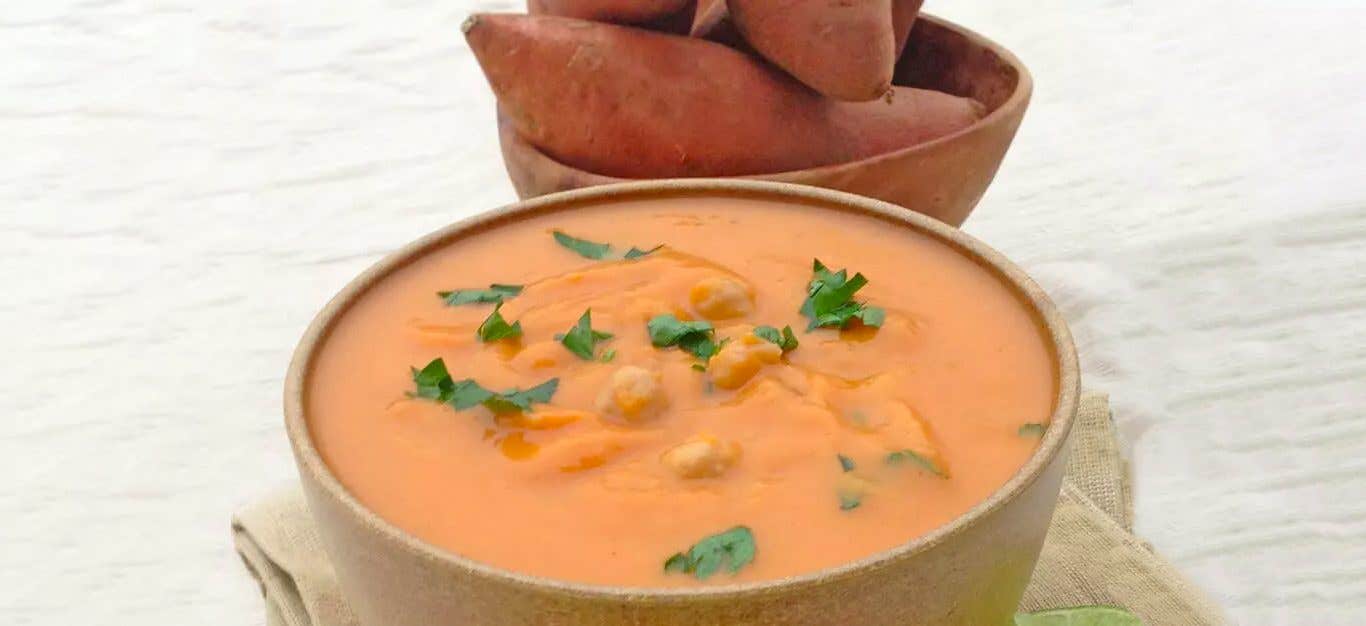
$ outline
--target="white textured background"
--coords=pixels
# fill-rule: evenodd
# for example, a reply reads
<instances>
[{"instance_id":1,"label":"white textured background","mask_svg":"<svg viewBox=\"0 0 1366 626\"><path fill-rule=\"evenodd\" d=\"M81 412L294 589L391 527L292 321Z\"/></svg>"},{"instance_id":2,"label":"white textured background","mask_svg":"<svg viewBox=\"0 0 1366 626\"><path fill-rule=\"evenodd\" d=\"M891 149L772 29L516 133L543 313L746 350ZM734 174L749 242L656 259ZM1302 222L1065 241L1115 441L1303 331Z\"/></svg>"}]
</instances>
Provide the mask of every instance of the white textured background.
<instances>
[{"instance_id":1,"label":"white textured background","mask_svg":"<svg viewBox=\"0 0 1366 626\"><path fill-rule=\"evenodd\" d=\"M409 1L8 0L0 4L0 502L0 624L262 624L262 604L229 545L231 510L293 474L279 415L281 377L294 342L315 311L352 275L401 243L465 215L513 200L498 157L490 96L457 28L470 10L513 10L514 2ZM1003 171L966 228L1020 261L1052 291L1075 327L1089 387L1110 390L1136 464L1139 530L1245 624L1358 625L1366 614L1366 59L1366 3L1357 0L1125 1L929 0L930 11L964 22L1015 49L1037 75L1037 96Z\"/></svg>"}]
</instances>

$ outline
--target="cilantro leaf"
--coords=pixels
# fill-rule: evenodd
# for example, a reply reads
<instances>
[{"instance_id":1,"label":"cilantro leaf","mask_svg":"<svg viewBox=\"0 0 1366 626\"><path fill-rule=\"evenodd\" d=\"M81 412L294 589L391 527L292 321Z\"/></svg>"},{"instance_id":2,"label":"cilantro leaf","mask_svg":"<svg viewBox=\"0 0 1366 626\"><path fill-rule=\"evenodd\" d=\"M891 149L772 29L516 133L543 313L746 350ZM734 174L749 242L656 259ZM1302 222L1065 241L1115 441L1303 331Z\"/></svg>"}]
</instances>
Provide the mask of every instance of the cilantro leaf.
<instances>
[{"instance_id":1,"label":"cilantro leaf","mask_svg":"<svg viewBox=\"0 0 1366 626\"><path fill-rule=\"evenodd\" d=\"M436 358L422 369L410 368L417 389L411 395L450 405L457 410L464 410L481 404L495 413L503 413L530 410L532 403L548 403L558 387L558 378L553 378L527 390L512 389L501 393L490 391L471 379L453 381L442 358Z\"/></svg>"},{"instance_id":2,"label":"cilantro leaf","mask_svg":"<svg viewBox=\"0 0 1366 626\"><path fill-rule=\"evenodd\" d=\"M647 326L652 344L656 347L666 347L675 346L705 360L715 354L719 347L713 340L714 328L710 322L702 321L682 321L672 314L661 314L649 320Z\"/></svg>"},{"instance_id":3,"label":"cilantro leaf","mask_svg":"<svg viewBox=\"0 0 1366 626\"><path fill-rule=\"evenodd\" d=\"M1014 618L1014 626L1143 626L1141 619L1128 611L1117 607L1099 606L1087 606L1061 609L1054 609L1030 613L1017 613Z\"/></svg>"},{"instance_id":4,"label":"cilantro leaf","mask_svg":"<svg viewBox=\"0 0 1366 626\"><path fill-rule=\"evenodd\" d=\"M631 260L646 256L662 248L662 244L648 250L643 250L633 246L626 252L623 258L627 260Z\"/></svg>"},{"instance_id":5,"label":"cilantro leaf","mask_svg":"<svg viewBox=\"0 0 1366 626\"><path fill-rule=\"evenodd\" d=\"M570 351L584 360L593 360L595 345L598 341L603 341L614 337L611 333L596 331L591 328L591 309L587 309L578 320L575 326L559 337L560 342Z\"/></svg>"},{"instance_id":6,"label":"cilantro leaf","mask_svg":"<svg viewBox=\"0 0 1366 626\"><path fill-rule=\"evenodd\" d=\"M906 462L910 462L931 473L941 478L949 478L948 474L932 460L909 449L902 450L889 453L885 458L885 463L889 465L896 465Z\"/></svg>"},{"instance_id":7,"label":"cilantro leaf","mask_svg":"<svg viewBox=\"0 0 1366 626\"><path fill-rule=\"evenodd\" d=\"M686 554L679 552L669 557L664 564L664 571L667 573L687 573L688 561Z\"/></svg>"},{"instance_id":8,"label":"cilantro leaf","mask_svg":"<svg viewBox=\"0 0 1366 626\"><path fill-rule=\"evenodd\" d=\"M609 348L604 352L598 360L603 363L610 363L615 357L618 352L614 349Z\"/></svg>"},{"instance_id":9,"label":"cilantro leaf","mask_svg":"<svg viewBox=\"0 0 1366 626\"><path fill-rule=\"evenodd\" d=\"M1031 422L1032 423L1026 423L1019 427L1017 432L1020 436L1031 437L1041 437L1046 433L1047 426L1043 424Z\"/></svg>"},{"instance_id":10,"label":"cilantro leaf","mask_svg":"<svg viewBox=\"0 0 1366 626\"><path fill-rule=\"evenodd\" d=\"M880 327L885 320L885 311L853 300L854 295L869 281L861 274L856 274L850 279L845 268L833 273L817 259L813 261L813 277L808 287L808 295L798 312L810 319L807 331L822 327L845 328L854 318L867 326Z\"/></svg>"},{"instance_id":11,"label":"cilantro leaf","mask_svg":"<svg viewBox=\"0 0 1366 626\"><path fill-rule=\"evenodd\" d=\"M532 403L548 403L556 391L559 383L558 378L552 378L534 387L524 390L512 389L501 393L497 393L482 401L485 407L496 413L511 413L530 410Z\"/></svg>"},{"instance_id":12,"label":"cilantro leaf","mask_svg":"<svg viewBox=\"0 0 1366 626\"><path fill-rule=\"evenodd\" d=\"M585 258L597 260L608 258L611 252L611 248L609 244L595 242L570 236L556 229L552 234L556 242L566 248Z\"/></svg>"},{"instance_id":13,"label":"cilantro leaf","mask_svg":"<svg viewBox=\"0 0 1366 626\"><path fill-rule=\"evenodd\" d=\"M843 472L852 472L856 467L855 462L850 458L842 454L837 454L837 458Z\"/></svg>"},{"instance_id":14,"label":"cilantro leaf","mask_svg":"<svg viewBox=\"0 0 1366 626\"><path fill-rule=\"evenodd\" d=\"M861 496L855 493L843 491L839 493L840 506L840 510L845 511L855 509L861 505Z\"/></svg>"},{"instance_id":15,"label":"cilantro leaf","mask_svg":"<svg viewBox=\"0 0 1366 626\"><path fill-rule=\"evenodd\" d=\"M522 335L522 329L519 321L509 324L502 316L500 312L502 304L500 301L495 307L493 311L479 327L477 333L481 341L486 342L518 337Z\"/></svg>"},{"instance_id":16,"label":"cilantro leaf","mask_svg":"<svg viewBox=\"0 0 1366 626\"><path fill-rule=\"evenodd\" d=\"M757 549L752 532L747 526L736 526L726 531L703 538L686 551L672 555L664 563L664 572L693 574L698 580L705 580L724 567L732 574L751 562L755 557Z\"/></svg>"},{"instance_id":17,"label":"cilantro leaf","mask_svg":"<svg viewBox=\"0 0 1366 626\"><path fill-rule=\"evenodd\" d=\"M795 335L790 326L785 326L780 333L775 327L765 325L756 327L753 332L754 335L778 345L784 354L798 347L799 343Z\"/></svg>"},{"instance_id":18,"label":"cilantro leaf","mask_svg":"<svg viewBox=\"0 0 1366 626\"><path fill-rule=\"evenodd\" d=\"M443 359L437 358L430 362L421 370L410 368L416 388L413 396L445 402L449 400L454 390L454 385L444 363Z\"/></svg>"},{"instance_id":19,"label":"cilantro leaf","mask_svg":"<svg viewBox=\"0 0 1366 626\"><path fill-rule=\"evenodd\" d=\"M466 379L461 381L453 383L453 388L450 398L445 401L458 410L464 410L488 402L497 394L484 388L472 379Z\"/></svg>"},{"instance_id":20,"label":"cilantro leaf","mask_svg":"<svg viewBox=\"0 0 1366 626\"><path fill-rule=\"evenodd\" d=\"M479 303L501 303L507 298L519 295L523 289L522 285L495 284L490 285L488 289L460 289L449 291L438 292L438 296L442 298L448 306L458 306Z\"/></svg>"},{"instance_id":21,"label":"cilantro leaf","mask_svg":"<svg viewBox=\"0 0 1366 626\"><path fill-rule=\"evenodd\" d=\"M611 245L606 243L600 243L574 237L556 229L552 234L556 242L568 249L585 258L596 260L601 260L617 258ZM648 250L643 250L633 246L620 258L631 260L646 256L663 247L662 244Z\"/></svg>"}]
</instances>

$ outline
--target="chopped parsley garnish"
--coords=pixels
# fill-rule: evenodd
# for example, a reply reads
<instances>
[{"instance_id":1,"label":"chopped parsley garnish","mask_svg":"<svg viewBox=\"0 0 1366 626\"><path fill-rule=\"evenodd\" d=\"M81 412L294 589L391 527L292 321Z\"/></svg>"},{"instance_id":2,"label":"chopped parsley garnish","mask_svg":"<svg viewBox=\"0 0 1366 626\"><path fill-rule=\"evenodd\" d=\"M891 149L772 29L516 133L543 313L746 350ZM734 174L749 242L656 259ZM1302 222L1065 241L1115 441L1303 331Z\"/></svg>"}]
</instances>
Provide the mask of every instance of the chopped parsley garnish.
<instances>
[{"instance_id":1,"label":"chopped parsley garnish","mask_svg":"<svg viewBox=\"0 0 1366 626\"><path fill-rule=\"evenodd\" d=\"M885 458L885 462L889 465L897 465L906 462L910 462L935 475L942 478L948 478L947 473L937 465L934 461L911 450L907 449L889 453Z\"/></svg>"},{"instance_id":2,"label":"chopped parsley garnish","mask_svg":"<svg viewBox=\"0 0 1366 626\"><path fill-rule=\"evenodd\" d=\"M795 335L790 326L786 326L780 331L774 327L765 325L756 327L753 332L754 335L778 345L784 354L798 347L799 343Z\"/></svg>"},{"instance_id":3,"label":"chopped parsley garnish","mask_svg":"<svg viewBox=\"0 0 1366 626\"><path fill-rule=\"evenodd\" d=\"M600 356L598 360L603 363L610 363L615 357L618 351L609 348Z\"/></svg>"},{"instance_id":4,"label":"chopped parsley garnish","mask_svg":"<svg viewBox=\"0 0 1366 626\"><path fill-rule=\"evenodd\" d=\"M587 309L578 320L575 326L562 335L556 337L570 351L584 360L594 360L595 343L613 338L611 333L596 331L591 328L591 309Z\"/></svg>"},{"instance_id":5,"label":"chopped parsley garnish","mask_svg":"<svg viewBox=\"0 0 1366 626\"><path fill-rule=\"evenodd\" d=\"M524 287L520 285L495 284L490 285L488 289L460 289L449 291L438 292L438 296L442 298L448 306L458 306L479 303L501 303L507 298L519 295Z\"/></svg>"},{"instance_id":6,"label":"chopped parsley garnish","mask_svg":"<svg viewBox=\"0 0 1366 626\"><path fill-rule=\"evenodd\" d=\"M661 314L649 320L647 326L652 344L656 347L665 347L676 346L704 360L710 359L720 347L713 341L714 328L710 322L702 321L682 321L672 314Z\"/></svg>"},{"instance_id":7,"label":"chopped parsley garnish","mask_svg":"<svg viewBox=\"0 0 1366 626\"><path fill-rule=\"evenodd\" d=\"M452 379L442 358L437 358L428 363L422 370L412 368L412 376L417 389L411 395L450 405L457 410L464 410L481 404L495 413L505 413L530 410L532 403L548 403L558 388L558 378L553 378L527 390L513 389L502 392L492 392L471 379L456 381Z\"/></svg>"},{"instance_id":8,"label":"chopped parsley garnish","mask_svg":"<svg viewBox=\"0 0 1366 626\"><path fill-rule=\"evenodd\" d=\"M481 341L486 342L519 337L523 333L519 321L509 324L502 316L500 311L502 305L500 301L495 307L493 311L479 327L477 333Z\"/></svg>"},{"instance_id":9,"label":"chopped parsley garnish","mask_svg":"<svg viewBox=\"0 0 1366 626\"><path fill-rule=\"evenodd\" d=\"M610 244L595 242L571 236L559 230L552 231L555 240L558 244L585 258L596 260L601 260L617 258ZM661 248L661 245L648 250L643 250L633 246L620 258L631 260L646 256Z\"/></svg>"},{"instance_id":10,"label":"chopped parsley garnish","mask_svg":"<svg viewBox=\"0 0 1366 626\"><path fill-rule=\"evenodd\" d=\"M1031 422L1021 425L1017 431L1020 436L1033 437L1042 437L1045 433L1047 428L1044 424Z\"/></svg>"},{"instance_id":11,"label":"chopped parsley garnish","mask_svg":"<svg viewBox=\"0 0 1366 626\"><path fill-rule=\"evenodd\" d=\"M627 260L631 260L646 256L658 250L664 246L662 244L648 250L642 250L633 246L626 252L623 258Z\"/></svg>"},{"instance_id":12,"label":"chopped parsley garnish","mask_svg":"<svg viewBox=\"0 0 1366 626\"><path fill-rule=\"evenodd\" d=\"M753 560L757 550L752 531L746 526L737 526L724 532L709 536L699 541L686 551L677 553L669 557L664 564L664 572L691 574L699 580L705 580L725 566L729 572L733 574Z\"/></svg>"},{"instance_id":13,"label":"chopped parsley garnish","mask_svg":"<svg viewBox=\"0 0 1366 626\"><path fill-rule=\"evenodd\" d=\"M690 368L699 372L706 372L707 368L705 364L699 363L693 363Z\"/></svg>"},{"instance_id":14,"label":"chopped parsley garnish","mask_svg":"<svg viewBox=\"0 0 1366 626\"><path fill-rule=\"evenodd\" d=\"M861 505L861 496L855 493L843 491L839 493L840 506L840 510L845 511L851 510Z\"/></svg>"},{"instance_id":15,"label":"chopped parsley garnish","mask_svg":"<svg viewBox=\"0 0 1366 626\"><path fill-rule=\"evenodd\" d=\"M853 320L858 319L864 326L880 327L885 319L885 310L852 300L855 293L869 282L861 273L848 278L845 268L833 273L817 259L813 261L813 277L808 288L808 295L799 312L810 320L807 330L824 327L833 328L844 328Z\"/></svg>"},{"instance_id":16,"label":"chopped parsley garnish","mask_svg":"<svg viewBox=\"0 0 1366 626\"><path fill-rule=\"evenodd\" d=\"M840 465L843 472L852 472L856 467L855 462L850 458L842 454L838 454L837 457Z\"/></svg>"}]
</instances>

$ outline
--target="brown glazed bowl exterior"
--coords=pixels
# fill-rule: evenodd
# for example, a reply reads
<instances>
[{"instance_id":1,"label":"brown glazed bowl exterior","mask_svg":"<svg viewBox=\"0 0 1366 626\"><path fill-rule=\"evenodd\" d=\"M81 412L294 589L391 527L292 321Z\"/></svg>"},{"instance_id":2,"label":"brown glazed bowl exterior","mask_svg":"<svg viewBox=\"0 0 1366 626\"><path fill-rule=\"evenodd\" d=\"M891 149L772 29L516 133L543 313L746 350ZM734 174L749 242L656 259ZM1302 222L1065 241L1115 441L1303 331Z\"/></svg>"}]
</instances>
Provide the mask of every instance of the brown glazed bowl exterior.
<instances>
[{"instance_id":1,"label":"brown glazed bowl exterior","mask_svg":"<svg viewBox=\"0 0 1366 626\"><path fill-rule=\"evenodd\" d=\"M987 106L988 114L979 122L954 134L908 148L857 161L807 169L734 178L796 183L846 191L896 204L955 226L962 224L990 185L1022 120L1032 92L1033 81L1023 64L1006 49L967 29L936 17L920 14L896 72L895 84L939 90L952 94L972 97ZM517 194L524 199L549 193L629 180L584 171L558 162L523 140L500 114L499 133L505 165Z\"/></svg>"},{"instance_id":2,"label":"brown glazed bowl exterior","mask_svg":"<svg viewBox=\"0 0 1366 626\"><path fill-rule=\"evenodd\" d=\"M284 403L287 429L309 505L348 602L366 626L595 626L804 625L994 626L1007 624L1020 599L1038 555L1057 499L1065 463L1065 445L1078 405L1078 369L1072 340L1060 314L1032 280L998 253L950 226L880 201L817 188L777 183L723 179L686 179L601 186L535 198L456 223L403 247L353 280L316 317L297 348L286 379ZM892 228L906 228L939 240L974 260L1014 290L1050 340L1059 382L1052 421L1037 451L1005 485L962 517L900 546L835 568L775 580L689 589L626 588L559 581L504 570L425 543L368 510L342 486L322 460L310 437L306 391L315 356L336 322L374 284L428 252L505 223L533 215L625 199L701 196L761 198L879 217Z\"/></svg>"}]
</instances>

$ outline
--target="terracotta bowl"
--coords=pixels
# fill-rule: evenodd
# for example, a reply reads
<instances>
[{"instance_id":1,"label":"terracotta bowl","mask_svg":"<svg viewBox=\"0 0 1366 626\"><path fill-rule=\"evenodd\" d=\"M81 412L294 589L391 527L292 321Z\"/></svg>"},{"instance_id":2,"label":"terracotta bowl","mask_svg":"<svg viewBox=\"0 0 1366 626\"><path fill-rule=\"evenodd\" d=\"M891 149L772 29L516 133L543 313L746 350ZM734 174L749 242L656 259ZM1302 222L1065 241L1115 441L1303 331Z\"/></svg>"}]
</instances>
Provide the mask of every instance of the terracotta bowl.
<instances>
[{"instance_id":1,"label":"terracotta bowl","mask_svg":"<svg viewBox=\"0 0 1366 626\"><path fill-rule=\"evenodd\" d=\"M827 625L858 626L885 624L928 626L1005 624L1017 606L1037 558L1058 496L1065 463L1065 445L1078 405L1078 369L1072 341L1062 318L1038 286L1013 264L982 243L942 223L880 201L811 187L756 181L693 179L604 186L539 197L456 223L403 247L353 280L316 317L297 348L286 379L284 405L287 429L310 508L349 604L367 626L456 626L551 625L562 626ZM704 196L756 197L879 217L892 228L907 228L944 242L986 268L1016 292L1050 340L1059 382L1052 421L1037 451L1005 485L970 511L946 525L895 548L834 568L771 581L684 589L627 588L565 582L508 571L429 545L367 510L329 471L310 437L306 389L318 350L339 318L376 283L423 255L501 224L535 215L624 199Z\"/></svg>"},{"instance_id":2,"label":"terracotta bowl","mask_svg":"<svg viewBox=\"0 0 1366 626\"><path fill-rule=\"evenodd\" d=\"M988 115L972 126L937 140L863 160L815 168L760 175L736 177L811 185L850 192L897 204L957 227L965 220L989 186L1019 126L1031 96L1033 81L1023 64L1004 48L969 30L945 20L922 14L915 24L906 50L897 68L895 84L934 89L961 96L971 96L987 106ZM522 199L555 192L628 180L580 170L556 161L522 139L501 115L498 122L503 156L512 184Z\"/></svg>"}]
</instances>

